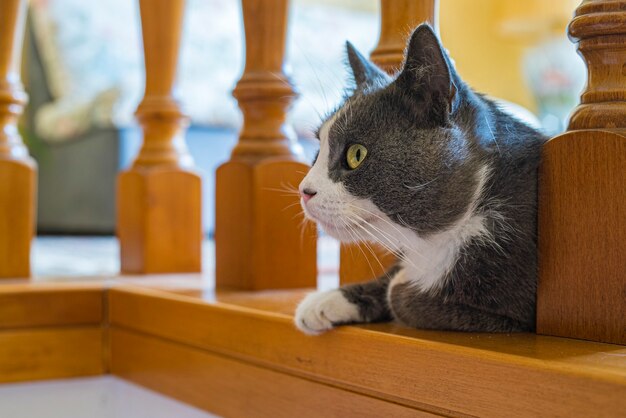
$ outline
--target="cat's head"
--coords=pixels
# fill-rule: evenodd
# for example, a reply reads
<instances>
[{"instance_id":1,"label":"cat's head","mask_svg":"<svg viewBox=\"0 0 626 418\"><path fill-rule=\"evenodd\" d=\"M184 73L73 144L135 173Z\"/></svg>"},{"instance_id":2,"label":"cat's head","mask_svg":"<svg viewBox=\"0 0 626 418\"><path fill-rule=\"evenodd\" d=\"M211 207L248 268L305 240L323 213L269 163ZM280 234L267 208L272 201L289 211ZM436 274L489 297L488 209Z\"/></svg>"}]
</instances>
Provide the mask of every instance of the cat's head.
<instances>
[{"instance_id":1,"label":"cat's head","mask_svg":"<svg viewBox=\"0 0 626 418\"><path fill-rule=\"evenodd\" d=\"M395 230L409 231L422 236L445 229L465 213L471 203L478 180L475 175L478 163L472 153L472 143L455 121L457 109L464 104L461 89L466 89L454 71L436 35L428 25L421 25L413 33L408 43L404 65L398 75L391 78L348 44L348 56L356 87L342 106L325 120L319 129L320 151L311 169L300 185L301 202L307 217L319 223L327 233L343 241L368 240L383 242L386 235L396 235Z\"/></svg>"}]
</instances>

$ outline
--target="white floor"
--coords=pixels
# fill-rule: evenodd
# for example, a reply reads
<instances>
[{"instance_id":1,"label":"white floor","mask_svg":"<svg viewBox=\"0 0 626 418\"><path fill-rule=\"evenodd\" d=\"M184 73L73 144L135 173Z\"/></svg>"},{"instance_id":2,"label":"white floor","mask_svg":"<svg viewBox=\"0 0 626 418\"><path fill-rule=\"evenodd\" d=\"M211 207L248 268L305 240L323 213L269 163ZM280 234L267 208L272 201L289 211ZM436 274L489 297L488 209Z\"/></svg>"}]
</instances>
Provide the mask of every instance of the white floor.
<instances>
[{"instance_id":1,"label":"white floor","mask_svg":"<svg viewBox=\"0 0 626 418\"><path fill-rule=\"evenodd\" d=\"M7 418L207 418L218 417L175 400L117 378L109 376L99 377L0 385L0 417Z\"/></svg>"},{"instance_id":2,"label":"white floor","mask_svg":"<svg viewBox=\"0 0 626 418\"><path fill-rule=\"evenodd\" d=\"M71 280L76 277L110 277L119 274L119 245L117 239L111 236L94 237L90 236L39 236L34 241L32 256L32 267L34 279L38 281L61 280ZM321 236L318 241L318 285L320 289L332 288L338 286L339 245L337 241L327 236ZM213 240L206 239L203 244L203 275L212 281L215 267L215 244Z\"/></svg>"},{"instance_id":3,"label":"white floor","mask_svg":"<svg viewBox=\"0 0 626 418\"><path fill-rule=\"evenodd\" d=\"M33 275L37 277L56 276L107 276L119 274L119 245L117 239L111 236L38 236L34 241L32 256ZM337 272L339 260L339 243L328 236L320 236L318 243L318 263L321 274L332 274ZM215 249L214 241L206 239L203 244L203 270L208 271L213 270L215 265L214 259Z\"/></svg>"}]
</instances>

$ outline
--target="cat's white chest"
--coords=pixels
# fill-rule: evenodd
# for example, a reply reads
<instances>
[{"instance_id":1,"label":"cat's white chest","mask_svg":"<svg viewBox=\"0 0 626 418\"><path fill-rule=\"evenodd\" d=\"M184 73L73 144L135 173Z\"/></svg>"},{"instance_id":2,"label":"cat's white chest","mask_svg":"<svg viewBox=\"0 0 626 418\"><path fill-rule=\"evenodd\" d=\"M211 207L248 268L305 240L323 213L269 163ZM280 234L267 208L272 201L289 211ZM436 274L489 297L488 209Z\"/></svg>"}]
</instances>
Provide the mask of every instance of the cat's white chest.
<instances>
[{"instance_id":1,"label":"cat's white chest","mask_svg":"<svg viewBox=\"0 0 626 418\"><path fill-rule=\"evenodd\" d=\"M484 217L469 212L448 229L439 233L432 235L427 238L421 238L414 235L402 243L404 256L401 262L404 268L403 282L409 281L413 283L423 291L427 291L442 286L448 274L455 266L466 243L474 237L487 235L488 232L484 224Z\"/></svg>"},{"instance_id":2,"label":"cat's white chest","mask_svg":"<svg viewBox=\"0 0 626 418\"><path fill-rule=\"evenodd\" d=\"M441 286L450 271L454 268L465 245L474 238L490 239L490 235L485 223L484 215L476 213L476 206L489 172L485 165L478 173L478 184L472 201L465 214L447 229L423 238L418 236L413 232L405 228L401 230L396 229L396 234L399 238L399 244L402 248L403 258L402 263L405 273L403 280L413 282L424 292Z\"/></svg>"}]
</instances>

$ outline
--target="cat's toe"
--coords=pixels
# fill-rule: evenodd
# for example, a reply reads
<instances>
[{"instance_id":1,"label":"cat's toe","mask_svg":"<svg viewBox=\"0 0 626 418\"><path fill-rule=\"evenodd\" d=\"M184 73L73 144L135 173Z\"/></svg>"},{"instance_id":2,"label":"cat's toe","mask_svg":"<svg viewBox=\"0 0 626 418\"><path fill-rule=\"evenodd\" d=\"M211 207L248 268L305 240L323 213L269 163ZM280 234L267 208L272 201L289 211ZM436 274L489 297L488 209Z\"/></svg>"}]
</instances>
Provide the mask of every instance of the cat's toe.
<instances>
[{"instance_id":1,"label":"cat's toe","mask_svg":"<svg viewBox=\"0 0 626 418\"><path fill-rule=\"evenodd\" d=\"M329 291L312 293L306 296L296 309L295 320L296 327L306 334L313 335L317 335L332 328L337 324L353 322L360 320L358 306L349 302L338 289Z\"/></svg>"}]
</instances>

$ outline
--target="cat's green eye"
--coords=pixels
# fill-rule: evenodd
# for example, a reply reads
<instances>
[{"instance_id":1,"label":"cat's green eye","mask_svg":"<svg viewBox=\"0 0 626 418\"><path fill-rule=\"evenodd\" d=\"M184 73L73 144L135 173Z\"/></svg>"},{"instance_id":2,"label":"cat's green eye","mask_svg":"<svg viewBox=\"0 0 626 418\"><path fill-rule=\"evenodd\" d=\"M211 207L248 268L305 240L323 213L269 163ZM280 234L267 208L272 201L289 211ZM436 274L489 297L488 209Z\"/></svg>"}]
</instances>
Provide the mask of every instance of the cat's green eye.
<instances>
[{"instance_id":1,"label":"cat's green eye","mask_svg":"<svg viewBox=\"0 0 626 418\"><path fill-rule=\"evenodd\" d=\"M349 147L346 154L347 163L350 169L356 169L364 160L367 154L367 149L362 145L358 144L354 144Z\"/></svg>"}]
</instances>

